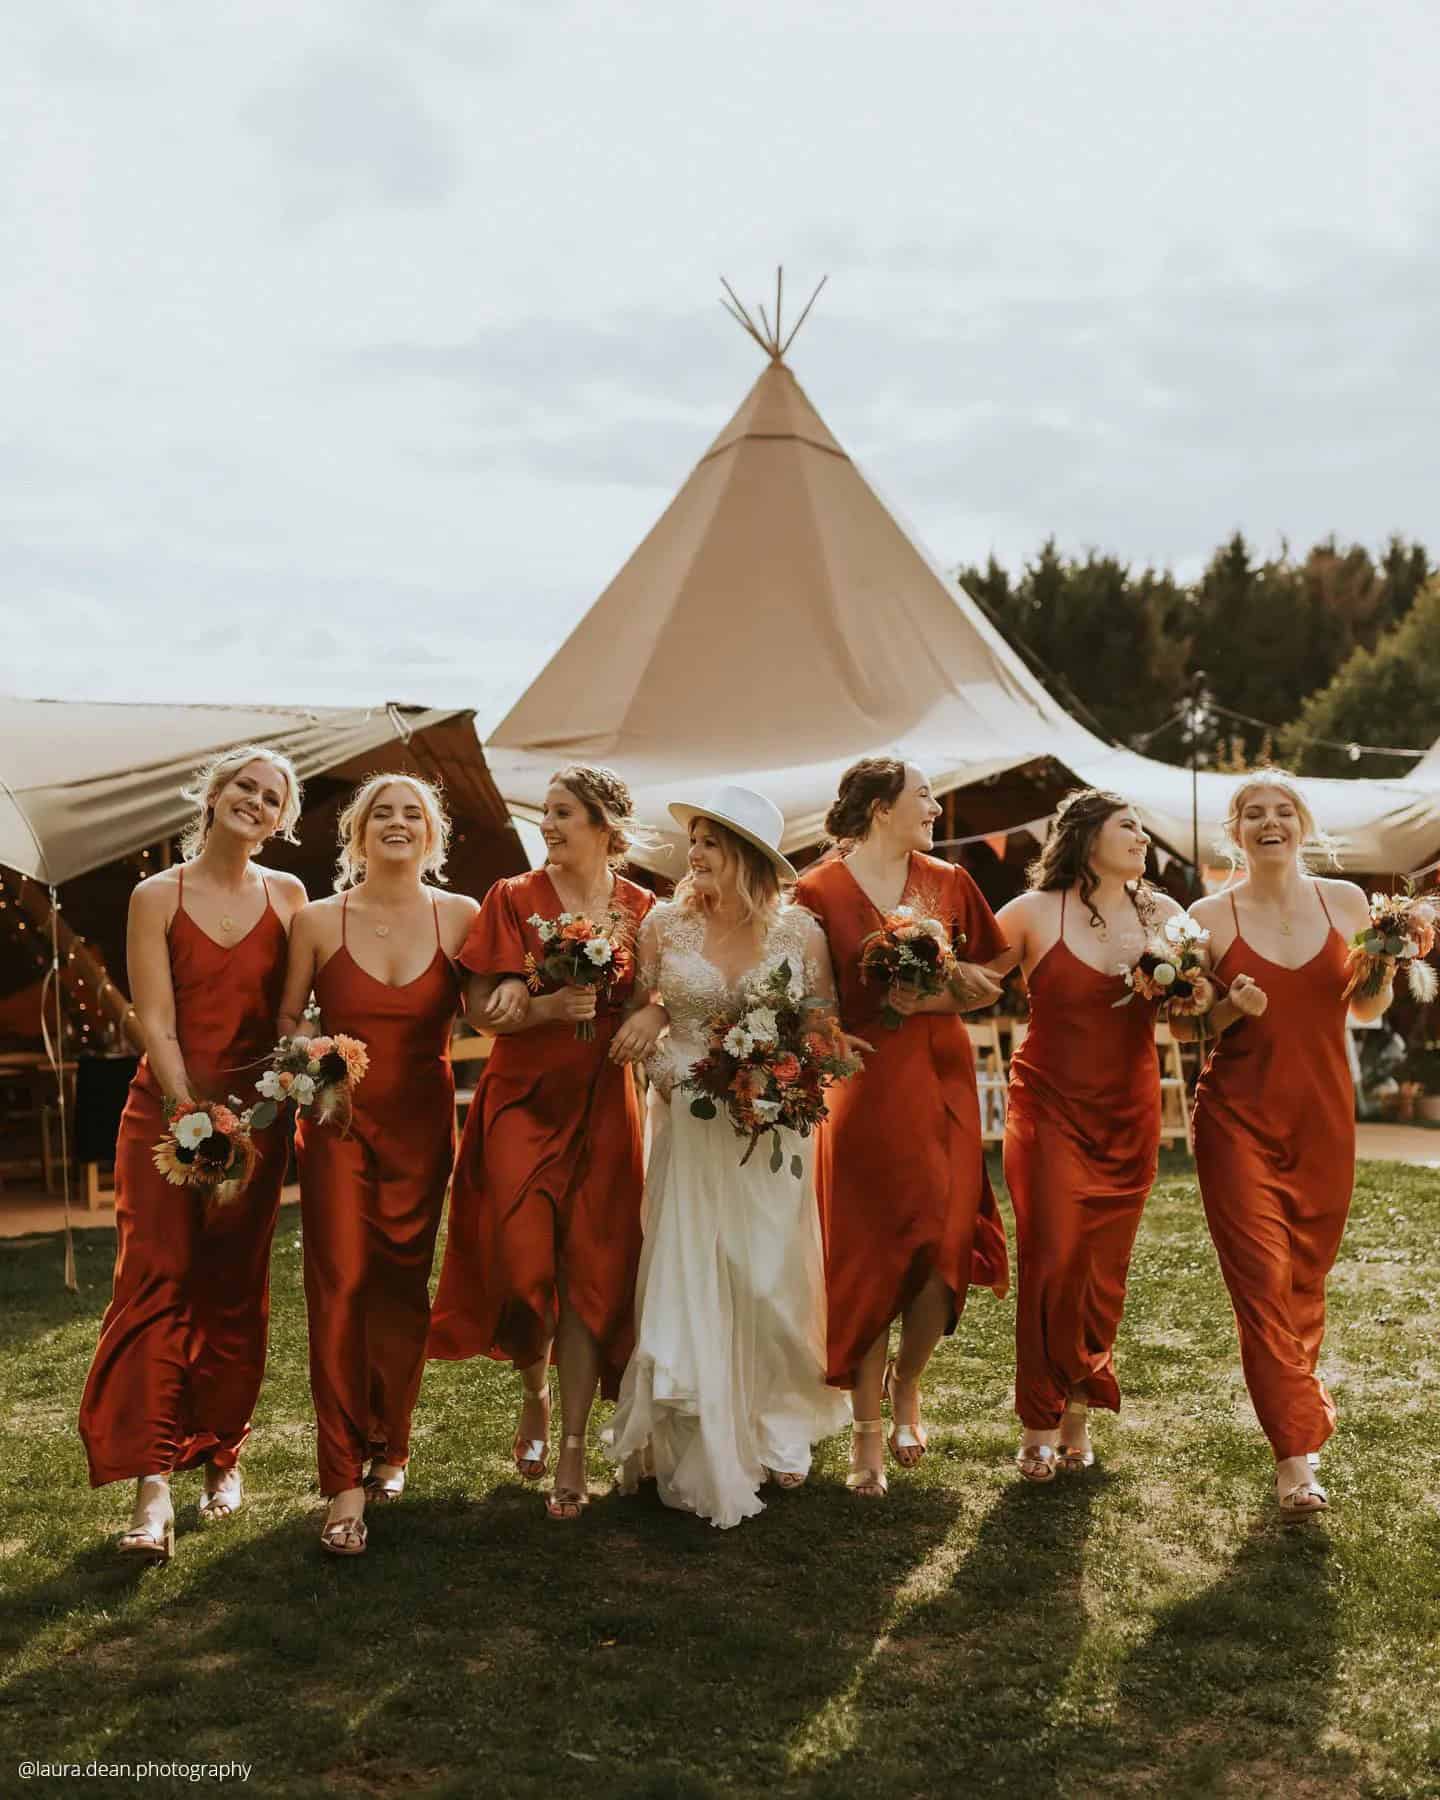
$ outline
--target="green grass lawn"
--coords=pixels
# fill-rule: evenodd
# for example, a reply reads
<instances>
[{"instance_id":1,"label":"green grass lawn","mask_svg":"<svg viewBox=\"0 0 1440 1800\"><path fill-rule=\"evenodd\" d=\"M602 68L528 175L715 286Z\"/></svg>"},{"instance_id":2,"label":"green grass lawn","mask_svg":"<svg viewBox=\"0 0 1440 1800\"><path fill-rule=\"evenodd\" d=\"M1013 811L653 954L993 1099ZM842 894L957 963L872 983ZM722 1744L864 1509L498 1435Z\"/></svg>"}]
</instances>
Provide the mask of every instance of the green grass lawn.
<instances>
[{"instance_id":1,"label":"green grass lawn","mask_svg":"<svg viewBox=\"0 0 1440 1800\"><path fill-rule=\"evenodd\" d=\"M130 1503L122 1488L91 1494L72 1420L109 1283L112 1235L79 1233L80 1295L63 1291L56 1239L0 1252L0 1795L17 1793L19 1760L250 1762L249 1791L270 1795L677 1796L1261 1795L1440 1796L1440 1463L1432 1412L1440 1370L1440 1180L1423 1170L1364 1165L1332 1301L1325 1361L1342 1417L1324 1472L1333 1507L1325 1522L1286 1529L1275 1518L1265 1450L1240 1381L1232 1323L1191 1177L1176 1164L1152 1197L1138 1243L1119 1355L1128 1408L1097 1423L1097 1470L1035 1489L1013 1475L1011 1307L981 1294L937 1357L927 1389L932 1451L914 1477L892 1472L888 1502L858 1503L843 1490L844 1440L825 1445L813 1482L730 1533L666 1511L651 1497L598 1496L579 1526L552 1525L508 1464L516 1383L498 1365L432 1365L421 1396L410 1491L398 1509L373 1513L369 1555L349 1563L319 1553L296 1210L286 1208L276 1246L272 1360L245 1466L251 1503L227 1526L196 1526L197 1475L177 1480L177 1556L166 1569L129 1569L105 1548ZM24 1792L194 1793L186 1780L31 1782Z\"/></svg>"}]
</instances>

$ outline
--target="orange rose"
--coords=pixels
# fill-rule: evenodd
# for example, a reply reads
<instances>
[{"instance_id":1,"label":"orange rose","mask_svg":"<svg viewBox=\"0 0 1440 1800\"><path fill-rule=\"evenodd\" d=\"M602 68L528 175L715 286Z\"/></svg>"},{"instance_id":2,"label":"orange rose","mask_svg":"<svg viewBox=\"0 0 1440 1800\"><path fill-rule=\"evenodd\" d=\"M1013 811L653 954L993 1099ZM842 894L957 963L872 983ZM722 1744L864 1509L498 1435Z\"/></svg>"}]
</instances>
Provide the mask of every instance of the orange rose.
<instances>
[{"instance_id":1,"label":"orange rose","mask_svg":"<svg viewBox=\"0 0 1440 1800\"><path fill-rule=\"evenodd\" d=\"M771 1063L770 1067L775 1079L783 1085L793 1083L801 1074L801 1065L799 1059L792 1053L787 1053Z\"/></svg>"}]
</instances>

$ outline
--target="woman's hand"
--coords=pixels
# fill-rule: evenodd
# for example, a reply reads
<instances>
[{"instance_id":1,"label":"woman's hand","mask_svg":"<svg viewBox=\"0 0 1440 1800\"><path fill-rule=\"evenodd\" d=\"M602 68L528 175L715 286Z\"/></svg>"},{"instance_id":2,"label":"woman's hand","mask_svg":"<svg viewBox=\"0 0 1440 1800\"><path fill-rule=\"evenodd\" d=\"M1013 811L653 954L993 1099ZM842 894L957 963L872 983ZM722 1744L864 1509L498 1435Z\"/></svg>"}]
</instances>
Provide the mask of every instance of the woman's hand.
<instances>
[{"instance_id":1,"label":"woman's hand","mask_svg":"<svg viewBox=\"0 0 1440 1800\"><path fill-rule=\"evenodd\" d=\"M669 1024L669 1015L662 1005L651 1003L636 1010L623 1021L617 1030L610 1046L609 1059L617 1063L626 1064L643 1061L652 1051L661 1034Z\"/></svg>"},{"instance_id":2,"label":"woman's hand","mask_svg":"<svg viewBox=\"0 0 1440 1800\"><path fill-rule=\"evenodd\" d=\"M597 1011L597 990L594 986L567 985L552 994L544 996L534 1003L536 1011L542 1011L545 1022L580 1022L594 1019Z\"/></svg>"},{"instance_id":3,"label":"woman's hand","mask_svg":"<svg viewBox=\"0 0 1440 1800\"><path fill-rule=\"evenodd\" d=\"M974 1010L993 1004L1003 993L1004 982L983 965L962 961L957 968L957 982L960 989L958 1002L964 1010Z\"/></svg>"},{"instance_id":4,"label":"woman's hand","mask_svg":"<svg viewBox=\"0 0 1440 1800\"><path fill-rule=\"evenodd\" d=\"M504 1031L517 1029L527 1021L531 1008L531 998L525 982L517 977L509 977L498 983L485 1005L477 1022L482 1027L488 1026Z\"/></svg>"},{"instance_id":5,"label":"woman's hand","mask_svg":"<svg viewBox=\"0 0 1440 1800\"><path fill-rule=\"evenodd\" d=\"M863 1060L863 1053L874 1054L874 1045L870 1042L853 1034L847 1033L842 1031L840 1035L846 1051L847 1055L858 1060Z\"/></svg>"},{"instance_id":6,"label":"woman's hand","mask_svg":"<svg viewBox=\"0 0 1440 1800\"><path fill-rule=\"evenodd\" d=\"M1216 1004L1217 992L1213 982L1207 976L1200 976L1192 982L1192 1002L1195 1016L1208 1014Z\"/></svg>"},{"instance_id":7,"label":"woman's hand","mask_svg":"<svg viewBox=\"0 0 1440 1800\"><path fill-rule=\"evenodd\" d=\"M927 1001L936 997L923 995L919 988L907 982L894 982L889 989L888 1004L895 1013L907 1018L925 1010L934 1010L927 1006Z\"/></svg>"},{"instance_id":8,"label":"woman's hand","mask_svg":"<svg viewBox=\"0 0 1440 1800\"><path fill-rule=\"evenodd\" d=\"M1243 1016L1257 1018L1263 1015L1268 1005L1268 997L1249 974L1239 973L1229 986L1228 998L1235 1011Z\"/></svg>"}]
</instances>

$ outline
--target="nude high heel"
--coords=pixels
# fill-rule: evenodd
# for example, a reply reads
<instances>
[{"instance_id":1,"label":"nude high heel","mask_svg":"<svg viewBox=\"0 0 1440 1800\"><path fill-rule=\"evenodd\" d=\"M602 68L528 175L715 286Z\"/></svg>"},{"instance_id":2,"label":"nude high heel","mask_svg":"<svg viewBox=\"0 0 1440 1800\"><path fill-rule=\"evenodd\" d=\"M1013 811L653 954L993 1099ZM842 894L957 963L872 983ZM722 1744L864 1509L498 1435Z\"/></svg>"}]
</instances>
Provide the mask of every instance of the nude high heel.
<instances>
[{"instance_id":1,"label":"nude high heel","mask_svg":"<svg viewBox=\"0 0 1440 1800\"><path fill-rule=\"evenodd\" d=\"M562 1486L557 1483L545 1497L546 1514L552 1520L559 1522L573 1522L579 1519L590 1498L588 1488L578 1488ZM561 1450L584 1449L585 1438L575 1435L567 1435L562 1438Z\"/></svg>"},{"instance_id":2,"label":"nude high heel","mask_svg":"<svg viewBox=\"0 0 1440 1800\"><path fill-rule=\"evenodd\" d=\"M130 1526L116 1538L115 1548L119 1554L155 1564L167 1563L174 1553L174 1517L168 1475L153 1475L140 1478ZM147 1496L146 1489L154 1490Z\"/></svg>"}]
</instances>

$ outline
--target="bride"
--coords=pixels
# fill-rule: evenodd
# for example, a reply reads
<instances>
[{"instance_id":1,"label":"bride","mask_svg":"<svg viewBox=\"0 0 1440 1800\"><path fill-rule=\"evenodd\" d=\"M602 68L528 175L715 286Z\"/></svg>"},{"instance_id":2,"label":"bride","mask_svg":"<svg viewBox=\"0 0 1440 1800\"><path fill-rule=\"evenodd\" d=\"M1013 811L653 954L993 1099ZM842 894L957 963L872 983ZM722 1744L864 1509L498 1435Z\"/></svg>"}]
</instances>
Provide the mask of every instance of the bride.
<instances>
[{"instance_id":1,"label":"bride","mask_svg":"<svg viewBox=\"0 0 1440 1800\"><path fill-rule=\"evenodd\" d=\"M797 1488L809 1474L812 1443L848 1425L847 1396L825 1385L825 1299L821 1234L812 1175L813 1140L787 1135L783 1168L774 1174L763 1145L742 1168L743 1143L726 1116L698 1119L680 1082L707 1051L707 1024L718 1013L734 1013L747 989L786 961L806 991L834 1001L835 988L825 936L811 913L782 900L781 881L794 881L794 871L778 850L783 816L766 798L742 787L722 787L701 806L676 803L669 811L689 835L689 871L671 902L654 908L639 929L636 996L660 993L672 1029L650 1058L650 1151L646 1174L644 1240L636 1298L636 1347L625 1372L605 1452L623 1466L622 1489L632 1491L642 1466L653 1467L662 1501L725 1528L764 1510L757 1491L766 1481ZM791 1173L791 1156L799 1152L802 1176Z\"/></svg>"}]
</instances>

